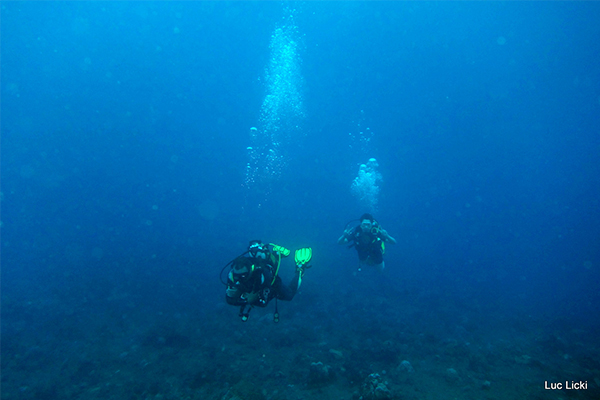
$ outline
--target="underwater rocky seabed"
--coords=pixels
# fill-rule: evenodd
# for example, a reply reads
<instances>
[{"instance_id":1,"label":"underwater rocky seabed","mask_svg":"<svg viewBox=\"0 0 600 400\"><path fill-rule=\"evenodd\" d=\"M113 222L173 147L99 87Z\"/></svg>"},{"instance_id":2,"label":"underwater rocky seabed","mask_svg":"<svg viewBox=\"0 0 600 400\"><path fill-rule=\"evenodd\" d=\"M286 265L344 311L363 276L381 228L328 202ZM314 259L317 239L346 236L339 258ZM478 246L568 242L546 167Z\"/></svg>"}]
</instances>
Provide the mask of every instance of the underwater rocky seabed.
<instances>
[{"instance_id":1,"label":"underwater rocky seabed","mask_svg":"<svg viewBox=\"0 0 600 400\"><path fill-rule=\"evenodd\" d=\"M265 309L254 309L247 323L240 322L235 307L226 306L216 285L156 285L147 292L140 289L143 284L85 283L64 282L66 290L48 290L26 300L5 295L2 307L2 399L38 400L63 399L214 399L218 400L381 399L600 399L600 350L595 332L578 329L562 321L538 321L501 314L478 304L475 298L458 299L433 290L400 290L375 277L359 277L350 285L317 286L308 273L302 290L292 302L279 302L280 323L272 322L274 303ZM588 380L588 390L552 391L543 389L545 381L559 382L567 380Z\"/></svg>"}]
</instances>

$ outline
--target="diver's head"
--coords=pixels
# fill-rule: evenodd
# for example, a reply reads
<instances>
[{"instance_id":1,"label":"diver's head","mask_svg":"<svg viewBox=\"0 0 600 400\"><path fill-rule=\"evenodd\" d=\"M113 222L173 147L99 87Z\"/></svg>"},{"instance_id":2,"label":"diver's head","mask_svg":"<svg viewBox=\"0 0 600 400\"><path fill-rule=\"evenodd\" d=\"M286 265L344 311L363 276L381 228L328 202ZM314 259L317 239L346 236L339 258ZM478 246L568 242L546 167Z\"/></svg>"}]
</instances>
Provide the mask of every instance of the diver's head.
<instances>
[{"instance_id":1,"label":"diver's head","mask_svg":"<svg viewBox=\"0 0 600 400\"><path fill-rule=\"evenodd\" d=\"M369 213L364 213L360 218L361 222L366 219L372 222L374 221L374 217Z\"/></svg>"},{"instance_id":2,"label":"diver's head","mask_svg":"<svg viewBox=\"0 0 600 400\"><path fill-rule=\"evenodd\" d=\"M248 251L250 256L254 258L258 258L265 259L267 258L268 246L264 244L259 240L252 240L249 244Z\"/></svg>"},{"instance_id":3,"label":"diver's head","mask_svg":"<svg viewBox=\"0 0 600 400\"><path fill-rule=\"evenodd\" d=\"M233 268L232 268L230 277L232 282L237 286L243 286L249 279L251 275L254 265L250 266L244 263L240 263L238 264L234 264Z\"/></svg>"},{"instance_id":4,"label":"diver's head","mask_svg":"<svg viewBox=\"0 0 600 400\"><path fill-rule=\"evenodd\" d=\"M371 221L367 219L363 219L361 222L360 226L362 230L363 231L367 232L370 231L373 225Z\"/></svg>"},{"instance_id":5,"label":"diver's head","mask_svg":"<svg viewBox=\"0 0 600 400\"><path fill-rule=\"evenodd\" d=\"M372 215L368 213L364 213L360 218L360 226L363 231L370 231L374 225L375 221Z\"/></svg>"}]
</instances>

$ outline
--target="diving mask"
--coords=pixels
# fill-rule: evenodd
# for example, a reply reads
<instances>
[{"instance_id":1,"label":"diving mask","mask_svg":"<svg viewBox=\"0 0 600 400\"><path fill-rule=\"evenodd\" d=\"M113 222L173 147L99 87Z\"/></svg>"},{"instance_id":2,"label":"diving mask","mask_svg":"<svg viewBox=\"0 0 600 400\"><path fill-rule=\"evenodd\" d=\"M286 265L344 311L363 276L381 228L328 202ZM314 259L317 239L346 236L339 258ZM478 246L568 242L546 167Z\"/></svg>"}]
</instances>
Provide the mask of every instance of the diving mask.
<instances>
[{"instance_id":1,"label":"diving mask","mask_svg":"<svg viewBox=\"0 0 600 400\"><path fill-rule=\"evenodd\" d=\"M251 257L256 258L266 259L266 257L268 249L266 245L259 243L255 243L251 244L248 250Z\"/></svg>"}]
</instances>

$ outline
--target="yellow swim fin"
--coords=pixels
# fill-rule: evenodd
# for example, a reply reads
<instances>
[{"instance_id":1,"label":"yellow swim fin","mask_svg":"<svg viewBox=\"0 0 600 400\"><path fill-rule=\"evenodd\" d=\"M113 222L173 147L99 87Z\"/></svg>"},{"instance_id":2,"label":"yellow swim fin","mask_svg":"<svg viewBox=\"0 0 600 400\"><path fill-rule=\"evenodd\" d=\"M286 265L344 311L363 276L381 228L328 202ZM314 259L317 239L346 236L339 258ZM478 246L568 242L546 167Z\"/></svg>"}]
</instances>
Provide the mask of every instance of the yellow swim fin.
<instances>
[{"instance_id":1,"label":"yellow swim fin","mask_svg":"<svg viewBox=\"0 0 600 400\"><path fill-rule=\"evenodd\" d=\"M295 260L297 268L296 269L299 273L297 290L299 289L302 281L302 278L304 274L306 269L311 267L307 264L312 260L312 248L302 248L295 251Z\"/></svg>"},{"instance_id":2,"label":"yellow swim fin","mask_svg":"<svg viewBox=\"0 0 600 400\"><path fill-rule=\"evenodd\" d=\"M284 257L286 257L290 254L290 250L281 246L271 243L269 244L273 247L273 251L279 253Z\"/></svg>"},{"instance_id":3,"label":"yellow swim fin","mask_svg":"<svg viewBox=\"0 0 600 400\"><path fill-rule=\"evenodd\" d=\"M295 252L295 261L298 266L302 266L307 264L311 261L312 257L312 249L310 248L300 248L302 249L297 249Z\"/></svg>"}]
</instances>

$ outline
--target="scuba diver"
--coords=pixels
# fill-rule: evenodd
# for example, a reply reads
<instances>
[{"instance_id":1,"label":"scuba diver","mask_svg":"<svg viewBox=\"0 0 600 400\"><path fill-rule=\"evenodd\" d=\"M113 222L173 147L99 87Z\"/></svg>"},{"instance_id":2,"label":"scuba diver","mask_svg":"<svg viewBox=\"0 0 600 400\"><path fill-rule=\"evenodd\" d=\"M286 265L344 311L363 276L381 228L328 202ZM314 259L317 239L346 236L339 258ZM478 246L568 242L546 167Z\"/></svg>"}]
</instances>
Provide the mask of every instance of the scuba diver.
<instances>
[{"instance_id":1,"label":"scuba diver","mask_svg":"<svg viewBox=\"0 0 600 400\"><path fill-rule=\"evenodd\" d=\"M284 285L278 274L282 257L286 257L290 254L290 250L274 244L265 244L258 240L252 240L249 244L248 250L225 265L221 272L221 281L227 286L226 293L226 302L231 305L240 306L239 315L244 322L248 320L250 310L254 307L266 307L271 300L276 299L276 307L273 320L278 323L279 317L277 307L277 300L291 301L300 287L305 270L311 267L309 263L312 257L312 248L302 248L295 251L296 273L289 285ZM223 272L228 266L232 266L225 283L223 280Z\"/></svg>"},{"instance_id":2,"label":"scuba diver","mask_svg":"<svg viewBox=\"0 0 600 400\"><path fill-rule=\"evenodd\" d=\"M383 259L383 255L385 251L385 242L389 242L395 244L396 240L388 234L386 230L382 229L378 222L374 218L371 214L365 213L360 218L360 224L352 228L347 228L351 221L347 224L343 234L338 240L338 244L346 244L352 242L348 247L355 247L357 251L359 260L359 272L363 265L375 266L378 270L383 271L385 264Z\"/></svg>"}]
</instances>

